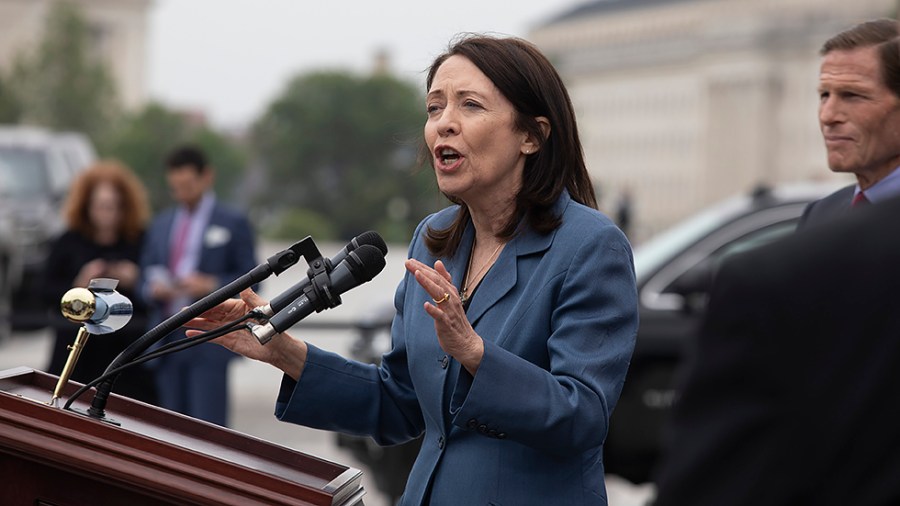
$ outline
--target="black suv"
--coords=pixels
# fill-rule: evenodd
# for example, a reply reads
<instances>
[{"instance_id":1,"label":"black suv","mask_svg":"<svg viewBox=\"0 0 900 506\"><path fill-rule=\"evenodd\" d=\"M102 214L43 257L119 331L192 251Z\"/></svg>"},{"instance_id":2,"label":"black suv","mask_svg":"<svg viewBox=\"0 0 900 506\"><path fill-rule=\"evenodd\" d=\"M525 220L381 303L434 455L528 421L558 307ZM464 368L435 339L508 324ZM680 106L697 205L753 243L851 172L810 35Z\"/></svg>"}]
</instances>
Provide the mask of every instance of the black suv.
<instances>
[{"instance_id":1,"label":"black suv","mask_svg":"<svg viewBox=\"0 0 900 506\"><path fill-rule=\"evenodd\" d=\"M38 282L49 252L51 242L62 230L61 206L72 182L78 173L94 161L96 157L93 146L85 136L71 132L54 132L36 127L16 126L0 126L0 215L4 216L0 228L1 251L6 251L8 260L0 259L0 268L7 269L0 279L11 280L0 293L0 298L13 298L12 321L18 327L42 327L45 319L38 295ZM4 309L10 304L0 299L0 327L8 326L10 317Z\"/></svg>"},{"instance_id":2,"label":"black suv","mask_svg":"<svg viewBox=\"0 0 900 506\"><path fill-rule=\"evenodd\" d=\"M840 188L836 182L773 187L758 187L748 194L737 196L703 211L636 248L634 253L640 309L640 321L635 350L622 394L612 417L605 447L604 462L607 473L618 475L634 483L650 482L660 451L663 427L675 399L678 370L690 348L705 308L707 296L717 267L726 256L768 243L793 232L805 205ZM379 447L370 439L338 435L339 444L352 450L355 456L369 467L379 488L395 499L400 495L420 443L416 441L391 447ZM389 330L392 308L360 325L358 338L351 353L357 360L377 363L390 344Z\"/></svg>"}]
</instances>

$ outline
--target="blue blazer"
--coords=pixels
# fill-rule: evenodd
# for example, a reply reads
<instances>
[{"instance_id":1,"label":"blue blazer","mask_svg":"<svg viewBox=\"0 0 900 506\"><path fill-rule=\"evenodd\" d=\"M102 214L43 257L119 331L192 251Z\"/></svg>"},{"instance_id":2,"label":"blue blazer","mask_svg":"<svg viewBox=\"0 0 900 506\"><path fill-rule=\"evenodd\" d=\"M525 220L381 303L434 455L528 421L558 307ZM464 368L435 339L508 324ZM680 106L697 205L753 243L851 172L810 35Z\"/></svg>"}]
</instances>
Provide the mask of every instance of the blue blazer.
<instances>
[{"instance_id":1,"label":"blue blazer","mask_svg":"<svg viewBox=\"0 0 900 506\"><path fill-rule=\"evenodd\" d=\"M632 353L637 326L637 301L631 249L624 235L606 216L574 202L564 193L554 206L563 224L547 236L524 229L509 242L474 294L466 315L485 344L483 360L474 378L439 347L432 319L422 307L431 297L406 273L395 294L396 315L392 327L393 349L384 356L380 367L351 361L311 346L299 383L285 377L276 405L276 414L280 419L308 426L373 437L380 444L401 443L425 432L422 448L410 475L401 505L464 505L606 505L602 454L609 418L620 393ZM446 227L458 212L453 206L425 219L416 231L408 254L431 266L437 259L426 250L423 239L426 227ZM444 259L457 285L463 278L475 234L470 222L457 255Z\"/></svg>"},{"instance_id":2,"label":"blue blazer","mask_svg":"<svg viewBox=\"0 0 900 506\"><path fill-rule=\"evenodd\" d=\"M239 212L216 202L204 232L198 268L199 272L216 276L219 280L219 285L223 286L256 267L255 238L251 226L246 218ZM176 210L172 208L164 211L151 222L145 241L141 261L142 272L146 272L147 268L153 266L167 266L169 257L171 231L174 224ZM150 323L151 328L162 321L164 308L154 301L147 298L147 304L151 308ZM218 345L191 348L207 350L212 356L226 359L234 355ZM209 232L217 228L226 230L226 234ZM142 288L140 292L146 296L146 291Z\"/></svg>"}]
</instances>

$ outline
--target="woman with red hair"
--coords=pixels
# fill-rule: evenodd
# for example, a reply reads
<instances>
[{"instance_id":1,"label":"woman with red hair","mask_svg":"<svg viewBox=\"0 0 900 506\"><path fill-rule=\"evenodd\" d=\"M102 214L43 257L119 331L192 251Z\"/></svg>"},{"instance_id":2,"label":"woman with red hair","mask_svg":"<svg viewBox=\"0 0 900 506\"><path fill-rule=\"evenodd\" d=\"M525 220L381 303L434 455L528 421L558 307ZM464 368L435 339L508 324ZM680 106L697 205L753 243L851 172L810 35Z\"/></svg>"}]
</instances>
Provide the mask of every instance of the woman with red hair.
<instances>
[{"instance_id":1,"label":"woman with red hair","mask_svg":"<svg viewBox=\"0 0 900 506\"><path fill-rule=\"evenodd\" d=\"M49 373L60 374L68 356L68 347L73 341L78 327L62 319L58 310L59 298L71 287L86 287L93 278L112 278L120 281L116 290L128 297L134 305L134 314L126 327L110 335L96 336L90 340L72 374L71 379L84 383L101 375L107 366L117 355L142 334L146 326L146 311L135 291L139 276L139 259L144 232L150 214L145 187L130 169L116 161L101 161L82 172L73 184L64 207L64 213L67 229L55 242L51 251L45 276L44 290L56 336L48 369ZM155 402L156 393L152 374L139 367L124 372L116 383L116 393L148 402Z\"/></svg>"}]
</instances>

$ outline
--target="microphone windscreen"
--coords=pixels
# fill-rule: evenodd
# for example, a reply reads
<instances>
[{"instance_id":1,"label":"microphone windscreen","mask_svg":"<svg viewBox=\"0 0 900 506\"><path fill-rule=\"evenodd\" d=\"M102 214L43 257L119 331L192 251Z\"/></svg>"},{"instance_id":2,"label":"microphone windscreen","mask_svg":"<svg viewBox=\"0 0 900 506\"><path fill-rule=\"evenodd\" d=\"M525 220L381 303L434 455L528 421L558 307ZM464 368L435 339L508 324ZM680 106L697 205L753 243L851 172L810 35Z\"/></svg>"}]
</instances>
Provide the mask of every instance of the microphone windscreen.
<instances>
[{"instance_id":1,"label":"microphone windscreen","mask_svg":"<svg viewBox=\"0 0 900 506\"><path fill-rule=\"evenodd\" d=\"M367 231L354 238L358 246L369 245L376 247L380 251L382 256L386 255L388 250L386 243L378 233L374 231Z\"/></svg>"},{"instance_id":2,"label":"microphone windscreen","mask_svg":"<svg viewBox=\"0 0 900 506\"><path fill-rule=\"evenodd\" d=\"M384 269L386 262L382 252L377 246L365 244L356 249L349 255L347 260L354 277L361 283L368 282Z\"/></svg>"}]
</instances>

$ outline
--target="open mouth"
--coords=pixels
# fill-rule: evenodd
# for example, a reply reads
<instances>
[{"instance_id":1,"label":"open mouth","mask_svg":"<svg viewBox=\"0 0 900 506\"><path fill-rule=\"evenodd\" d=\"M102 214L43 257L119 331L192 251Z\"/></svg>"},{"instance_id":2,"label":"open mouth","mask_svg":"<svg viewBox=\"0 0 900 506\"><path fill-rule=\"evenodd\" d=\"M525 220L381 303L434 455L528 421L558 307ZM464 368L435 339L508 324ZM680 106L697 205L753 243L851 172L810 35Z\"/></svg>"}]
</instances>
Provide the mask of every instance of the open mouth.
<instances>
[{"instance_id":1,"label":"open mouth","mask_svg":"<svg viewBox=\"0 0 900 506\"><path fill-rule=\"evenodd\" d=\"M451 165L457 162L462 156L456 151L450 148L443 148L438 151L437 156L440 161L442 165Z\"/></svg>"}]
</instances>

